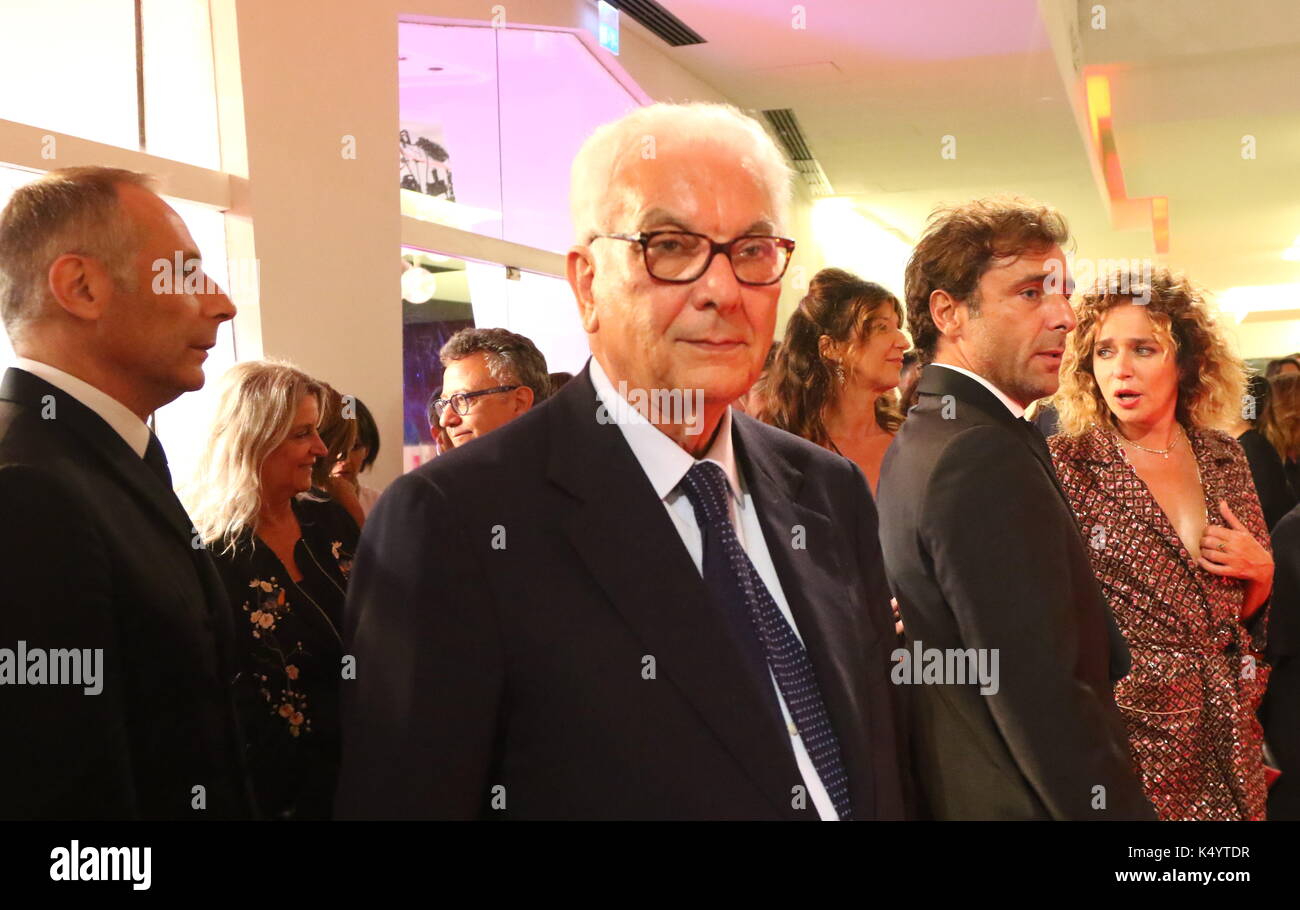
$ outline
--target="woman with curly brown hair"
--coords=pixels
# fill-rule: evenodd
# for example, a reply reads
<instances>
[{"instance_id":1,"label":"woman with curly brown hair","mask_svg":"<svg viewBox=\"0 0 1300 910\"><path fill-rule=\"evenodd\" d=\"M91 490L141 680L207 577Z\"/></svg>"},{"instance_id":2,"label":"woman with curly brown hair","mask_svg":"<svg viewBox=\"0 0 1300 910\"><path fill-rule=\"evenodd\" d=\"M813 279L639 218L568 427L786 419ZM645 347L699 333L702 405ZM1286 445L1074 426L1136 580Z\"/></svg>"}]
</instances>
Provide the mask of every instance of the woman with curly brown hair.
<instances>
[{"instance_id":1,"label":"woman with curly brown hair","mask_svg":"<svg viewBox=\"0 0 1300 910\"><path fill-rule=\"evenodd\" d=\"M1137 274L1110 277L1082 297L1077 307L1078 324L1064 355L1061 387L1055 399L1062 432L1049 441L1056 469L1090 547L1092 565L1132 653L1132 671L1115 685L1115 698L1127 725L1132 756L1141 773L1146 794L1163 820L1236 820L1264 818L1266 791L1262 760L1262 731L1254 715L1268 678L1259 640L1274 573L1268 533L1243 450L1233 438L1215 429L1239 410L1245 377L1241 361L1232 354L1200 293L1184 278L1160 269L1145 284Z\"/></svg>"},{"instance_id":2,"label":"woman with curly brown hair","mask_svg":"<svg viewBox=\"0 0 1300 910\"><path fill-rule=\"evenodd\" d=\"M775 360L763 380L763 401L757 415L761 420L845 456L861 468L875 493L884 454L903 420L895 393L908 341L901 328L903 311L898 300L884 288L841 269L827 268L815 274L808 291L787 324L785 336Z\"/></svg>"}]
</instances>

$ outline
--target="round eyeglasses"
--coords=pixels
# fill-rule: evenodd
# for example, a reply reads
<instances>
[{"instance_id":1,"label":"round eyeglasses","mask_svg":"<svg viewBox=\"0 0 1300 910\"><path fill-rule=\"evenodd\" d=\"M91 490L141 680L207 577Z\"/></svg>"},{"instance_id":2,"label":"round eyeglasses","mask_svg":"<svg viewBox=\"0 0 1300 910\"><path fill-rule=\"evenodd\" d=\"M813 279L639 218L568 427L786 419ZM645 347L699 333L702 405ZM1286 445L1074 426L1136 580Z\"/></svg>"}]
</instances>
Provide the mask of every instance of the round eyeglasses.
<instances>
[{"instance_id":1,"label":"round eyeglasses","mask_svg":"<svg viewBox=\"0 0 1300 910\"><path fill-rule=\"evenodd\" d=\"M519 385L503 385L487 389L456 393L446 399L440 398L434 401L433 410L435 418L440 420L444 411L450 404L457 414L463 416L468 414L472 400L479 397L513 390L519 388Z\"/></svg>"},{"instance_id":2,"label":"round eyeglasses","mask_svg":"<svg viewBox=\"0 0 1300 910\"><path fill-rule=\"evenodd\" d=\"M702 277L717 254L722 253L727 257L737 281L744 285L765 286L779 282L787 269L795 246L794 239L763 235L745 235L725 243L719 243L702 234L678 231L655 231L630 234L622 233L602 233L594 235L593 239L602 238L616 239L640 244L647 272L656 279L671 283L690 283Z\"/></svg>"}]
</instances>

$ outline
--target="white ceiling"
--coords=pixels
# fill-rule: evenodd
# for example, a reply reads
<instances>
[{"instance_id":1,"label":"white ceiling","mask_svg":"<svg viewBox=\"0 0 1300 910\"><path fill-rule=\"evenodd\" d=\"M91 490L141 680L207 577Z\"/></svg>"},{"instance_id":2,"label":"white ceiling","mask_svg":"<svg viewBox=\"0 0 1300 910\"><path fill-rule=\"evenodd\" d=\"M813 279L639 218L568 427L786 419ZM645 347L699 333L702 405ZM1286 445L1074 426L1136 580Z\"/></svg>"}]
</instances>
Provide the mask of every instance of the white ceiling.
<instances>
[{"instance_id":1,"label":"white ceiling","mask_svg":"<svg viewBox=\"0 0 1300 910\"><path fill-rule=\"evenodd\" d=\"M1169 196L1171 250L1161 260L1212 288L1300 283L1300 263L1281 258L1300 232L1300 5L1293 0L1107 0L1105 30L1092 28L1095 3L1064 0L818 0L795 6L785 0L660 0L708 41L702 45L662 49L677 62L747 109L792 108L837 195L850 196L859 209L914 238L935 205L995 192L1018 192L1054 204L1065 212L1073 227L1079 257L1154 257L1150 227L1117 231L1078 116L1082 67L1110 77L1115 140L1129 196ZM957 157L946 161L940 154L944 136L955 136ZM1242 136L1255 136L1257 158L1242 159Z\"/></svg>"}]
</instances>

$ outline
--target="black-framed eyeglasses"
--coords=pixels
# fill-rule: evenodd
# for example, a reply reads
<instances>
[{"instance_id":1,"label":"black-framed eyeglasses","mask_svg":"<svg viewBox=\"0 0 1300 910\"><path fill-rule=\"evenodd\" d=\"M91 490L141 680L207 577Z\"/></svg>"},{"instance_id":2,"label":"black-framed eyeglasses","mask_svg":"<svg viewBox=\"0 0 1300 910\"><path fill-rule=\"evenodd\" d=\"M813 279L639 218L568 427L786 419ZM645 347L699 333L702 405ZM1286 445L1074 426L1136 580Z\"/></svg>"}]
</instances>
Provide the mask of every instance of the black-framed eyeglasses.
<instances>
[{"instance_id":1,"label":"black-framed eyeglasses","mask_svg":"<svg viewBox=\"0 0 1300 910\"><path fill-rule=\"evenodd\" d=\"M679 231L654 231L633 233L600 233L592 237L624 240L641 245L647 273L658 280L671 283L691 283L704 275L716 255L722 253L727 257L737 281L744 285L765 286L780 281L788 267L795 245L794 239L765 235L745 235L721 244L702 234Z\"/></svg>"},{"instance_id":2,"label":"black-framed eyeglasses","mask_svg":"<svg viewBox=\"0 0 1300 910\"><path fill-rule=\"evenodd\" d=\"M514 390L521 386L517 385L504 385L476 391L455 393L449 398L440 398L433 402L433 410L435 418L439 420L447 407L451 405L457 414L463 416L469 413L471 401L479 397Z\"/></svg>"}]
</instances>

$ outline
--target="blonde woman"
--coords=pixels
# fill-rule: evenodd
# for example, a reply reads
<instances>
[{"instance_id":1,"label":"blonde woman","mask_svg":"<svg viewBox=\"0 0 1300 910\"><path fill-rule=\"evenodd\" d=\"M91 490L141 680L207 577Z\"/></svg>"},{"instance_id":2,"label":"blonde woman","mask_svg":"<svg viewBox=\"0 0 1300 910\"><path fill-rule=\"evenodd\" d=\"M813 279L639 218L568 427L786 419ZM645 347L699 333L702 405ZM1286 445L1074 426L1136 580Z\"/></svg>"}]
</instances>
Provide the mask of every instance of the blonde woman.
<instances>
[{"instance_id":1,"label":"blonde woman","mask_svg":"<svg viewBox=\"0 0 1300 910\"><path fill-rule=\"evenodd\" d=\"M313 472L330 451L318 433L323 404L328 400L324 385L285 363L253 361L236 364L225 376L207 449L185 497L201 539L212 553L234 608L241 673L239 705L255 790L264 815L284 819L330 817L340 755L339 708L342 611L359 528L339 503L308 498Z\"/></svg>"},{"instance_id":2,"label":"blonde woman","mask_svg":"<svg viewBox=\"0 0 1300 910\"><path fill-rule=\"evenodd\" d=\"M1087 541L1093 568L1132 653L1132 672L1116 684L1115 699L1126 722L1132 756L1141 773L1145 792L1162 820L1240 820L1264 818L1266 790L1262 760L1262 731L1254 715L1268 678L1258 639L1274 575L1268 533L1242 448L1232 437L1210 427L1225 425L1240 408L1244 379L1242 363L1231 353L1200 293L1186 279L1161 269L1145 285L1137 274L1123 276L1083 295L1077 307L1078 324L1064 353L1061 388L1055 399L1062 431L1049 441L1057 473Z\"/></svg>"}]
</instances>

